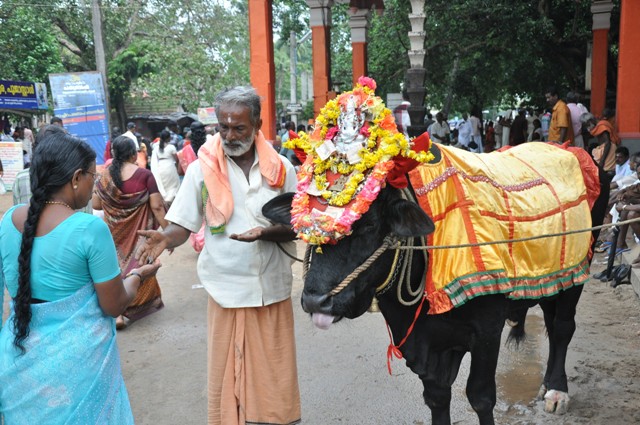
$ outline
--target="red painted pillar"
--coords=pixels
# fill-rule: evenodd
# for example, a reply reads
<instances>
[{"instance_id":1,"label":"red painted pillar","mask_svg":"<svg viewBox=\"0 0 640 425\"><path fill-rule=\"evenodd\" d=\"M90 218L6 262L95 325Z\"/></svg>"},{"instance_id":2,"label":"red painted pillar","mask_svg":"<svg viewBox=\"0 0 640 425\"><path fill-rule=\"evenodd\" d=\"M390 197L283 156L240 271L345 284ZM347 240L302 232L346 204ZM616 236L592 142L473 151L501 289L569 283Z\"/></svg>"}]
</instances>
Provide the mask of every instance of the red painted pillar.
<instances>
[{"instance_id":1,"label":"red painted pillar","mask_svg":"<svg viewBox=\"0 0 640 425\"><path fill-rule=\"evenodd\" d=\"M606 103L607 75L608 49L608 36L610 25L610 17L613 6L612 1L597 1L592 4L591 11L593 15L593 23L592 30L593 38L592 55L591 78L591 111L596 117L601 115Z\"/></svg>"},{"instance_id":2,"label":"red painted pillar","mask_svg":"<svg viewBox=\"0 0 640 425\"><path fill-rule=\"evenodd\" d=\"M622 139L640 139L640 77L640 35L640 2L636 0L622 0L621 5L618 74L616 115L619 134Z\"/></svg>"},{"instance_id":3,"label":"red painted pillar","mask_svg":"<svg viewBox=\"0 0 640 425\"><path fill-rule=\"evenodd\" d=\"M367 43L358 43L352 42L352 52L353 84L355 86L357 79L361 76L368 76L368 62Z\"/></svg>"},{"instance_id":4,"label":"red painted pillar","mask_svg":"<svg viewBox=\"0 0 640 425\"><path fill-rule=\"evenodd\" d=\"M368 75L367 33L369 24L369 18L371 13L369 9L361 9L353 8L349 10L349 23L351 30L352 54L352 76L354 87L359 77Z\"/></svg>"},{"instance_id":5,"label":"red painted pillar","mask_svg":"<svg viewBox=\"0 0 640 425\"><path fill-rule=\"evenodd\" d=\"M262 130L267 141L274 141L276 137L275 76L275 69L273 47L272 0L249 0L249 27L250 49L250 77L251 83L263 100L262 105Z\"/></svg>"},{"instance_id":6,"label":"red painted pillar","mask_svg":"<svg viewBox=\"0 0 640 425\"><path fill-rule=\"evenodd\" d=\"M331 0L325 2L322 0L307 0L310 10L310 23L312 34L312 42L313 82L314 116L318 115L321 109L327 102L330 98L331 80L330 39L330 33L331 19L330 8L333 3Z\"/></svg>"}]
</instances>

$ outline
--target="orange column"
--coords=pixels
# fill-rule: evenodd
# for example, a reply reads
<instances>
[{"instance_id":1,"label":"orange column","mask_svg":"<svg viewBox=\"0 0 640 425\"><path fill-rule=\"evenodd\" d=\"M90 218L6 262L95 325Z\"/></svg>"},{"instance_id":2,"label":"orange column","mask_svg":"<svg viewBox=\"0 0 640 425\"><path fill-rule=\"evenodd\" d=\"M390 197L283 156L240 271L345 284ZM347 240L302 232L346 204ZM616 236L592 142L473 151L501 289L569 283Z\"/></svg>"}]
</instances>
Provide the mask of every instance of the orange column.
<instances>
[{"instance_id":1,"label":"orange column","mask_svg":"<svg viewBox=\"0 0 640 425\"><path fill-rule=\"evenodd\" d=\"M355 86L357 79L361 76L368 76L368 62L367 47L367 43L358 43L354 42L352 45L352 56L353 78L353 85Z\"/></svg>"},{"instance_id":2,"label":"orange column","mask_svg":"<svg viewBox=\"0 0 640 425\"><path fill-rule=\"evenodd\" d=\"M331 22L330 8L333 3L332 1L312 0L307 0L310 10L310 23L312 34L313 89L314 107L314 116L318 115L321 109L327 102L330 98L329 94L331 86L330 30Z\"/></svg>"},{"instance_id":3,"label":"orange column","mask_svg":"<svg viewBox=\"0 0 640 425\"><path fill-rule=\"evenodd\" d=\"M349 23L351 31L352 53L352 74L353 84L355 87L358 77L368 75L367 33L369 24L370 13L370 9L363 9L353 8L349 10Z\"/></svg>"},{"instance_id":4,"label":"orange column","mask_svg":"<svg viewBox=\"0 0 640 425\"><path fill-rule=\"evenodd\" d=\"M607 75L608 49L608 36L610 25L610 17L613 6L612 1L597 1L592 4L591 10L593 17L592 35L593 35L592 57L591 74L591 112L597 117L601 115L606 103Z\"/></svg>"},{"instance_id":5,"label":"orange column","mask_svg":"<svg viewBox=\"0 0 640 425\"><path fill-rule=\"evenodd\" d=\"M619 51L616 112L619 134L622 139L640 139L640 35L640 2L636 0L622 0L621 5Z\"/></svg>"},{"instance_id":6,"label":"orange column","mask_svg":"<svg viewBox=\"0 0 640 425\"><path fill-rule=\"evenodd\" d=\"M276 122L275 91L275 69L273 47L272 0L249 0L248 6L249 18L250 58L250 77L251 83L263 100L261 117L263 122L262 130L267 141L274 141L276 134L275 126Z\"/></svg>"}]
</instances>

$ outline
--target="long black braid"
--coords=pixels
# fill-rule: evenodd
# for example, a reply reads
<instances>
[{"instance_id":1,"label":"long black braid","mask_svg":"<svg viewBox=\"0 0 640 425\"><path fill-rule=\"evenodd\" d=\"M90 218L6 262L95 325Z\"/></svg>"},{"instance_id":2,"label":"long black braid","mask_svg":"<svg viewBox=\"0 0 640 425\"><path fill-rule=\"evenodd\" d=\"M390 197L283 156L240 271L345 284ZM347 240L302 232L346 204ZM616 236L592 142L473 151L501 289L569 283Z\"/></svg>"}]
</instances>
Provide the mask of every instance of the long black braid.
<instances>
[{"instance_id":1,"label":"long black braid","mask_svg":"<svg viewBox=\"0 0 640 425\"><path fill-rule=\"evenodd\" d=\"M123 184L121 176L121 171L122 167L131 157L136 155L137 153L135 144L133 140L126 136L119 136L113 140L111 146L113 157L113 161L109 168L109 172L113 182L114 182L115 186L121 189Z\"/></svg>"},{"instance_id":2,"label":"long black braid","mask_svg":"<svg viewBox=\"0 0 640 425\"><path fill-rule=\"evenodd\" d=\"M164 148L170 140L171 136L170 132L166 130L162 130L160 134L159 147L159 152L164 152Z\"/></svg>"},{"instance_id":3,"label":"long black braid","mask_svg":"<svg viewBox=\"0 0 640 425\"><path fill-rule=\"evenodd\" d=\"M32 299L31 280L31 270L32 250L37 227L41 215L48 200L70 182L77 169L87 171L97 156L90 146L83 141L65 133L54 133L45 137L37 146L34 153L30 170L30 184L32 195L22 235L21 247L18 259L19 271L17 294L13 301L15 314L12 322L15 331L14 344L24 355L25 351L24 342L29 335L29 325L32 317L31 304Z\"/></svg>"},{"instance_id":4,"label":"long black braid","mask_svg":"<svg viewBox=\"0 0 640 425\"><path fill-rule=\"evenodd\" d=\"M194 152L197 155L200 147L206 142L206 132L204 124L198 121L194 121L191 125L191 145Z\"/></svg>"}]
</instances>

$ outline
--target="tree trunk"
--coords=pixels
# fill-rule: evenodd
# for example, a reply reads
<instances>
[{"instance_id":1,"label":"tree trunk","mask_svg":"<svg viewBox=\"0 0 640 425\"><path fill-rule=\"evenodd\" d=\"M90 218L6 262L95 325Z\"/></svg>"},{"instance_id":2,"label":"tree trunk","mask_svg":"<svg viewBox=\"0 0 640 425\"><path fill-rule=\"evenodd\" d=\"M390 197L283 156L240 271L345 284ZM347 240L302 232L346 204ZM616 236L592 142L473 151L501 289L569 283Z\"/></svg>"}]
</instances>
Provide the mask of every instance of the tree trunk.
<instances>
[{"instance_id":1,"label":"tree trunk","mask_svg":"<svg viewBox=\"0 0 640 425\"><path fill-rule=\"evenodd\" d=\"M453 93L456 79L459 68L460 60L459 54L456 54L453 63L451 70L449 74L448 85L447 93L448 93L444 103L442 112L446 116L448 115L453 99Z\"/></svg>"},{"instance_id":2,"label":"tree trunk","mask_svg":"<svg viewBox=\"0 0 640 425\"><path fill-rule=\"evenodd\" d=\"M117 120L117 124L120 129L120 132L123 133L126 131L127 117L126 113L124 97L120 95L116 95L114 101L115 99L115 108Z\"/></svg>"}]
</instances>

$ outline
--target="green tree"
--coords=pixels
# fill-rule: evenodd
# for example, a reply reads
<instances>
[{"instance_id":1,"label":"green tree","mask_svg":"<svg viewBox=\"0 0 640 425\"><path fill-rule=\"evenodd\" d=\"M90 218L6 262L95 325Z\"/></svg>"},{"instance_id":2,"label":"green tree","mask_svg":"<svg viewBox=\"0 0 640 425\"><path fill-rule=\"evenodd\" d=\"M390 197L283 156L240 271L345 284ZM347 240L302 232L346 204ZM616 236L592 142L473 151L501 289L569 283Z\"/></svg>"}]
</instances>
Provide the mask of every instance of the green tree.
<instances>
[{"instance_id":1,"label":"green tree","mask_svg":"<svg viewBox=\"0 0 640 425\"><path fill-rule=\"evenodd\" d=\"M162 48L154 50L154 61L157 65L156 70L143 78L138 79L134 88L138 90L144 89L152 96L173 98L188 111L195 112L197 107L212 104L216 93L224 87L249 83L248 15L247 4L236 0L223 4L213 1L185 2L176 0L167 2L154 0L152 10L163 10L153 15L153 22L147 21L144 32L140 36Z\"/></svg>"},{"instance_id":2,"label":"green tree","mask_svg":"<svg viewBox=\"0 0 640 425\"><path fill-rule=\"evenodd\" d=\"M38 15L31 7L15 7L2 3L0 7L0 39L3 45L0 51L0 79L23 81L48 82L48 73L64 72L56 38L49 30L47 21Z\"/></svg>"}]
</instances>

